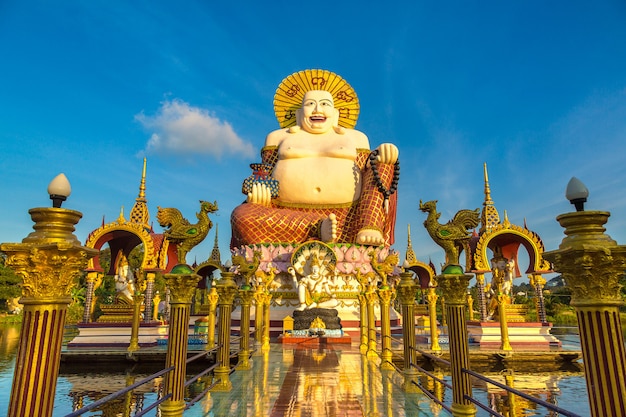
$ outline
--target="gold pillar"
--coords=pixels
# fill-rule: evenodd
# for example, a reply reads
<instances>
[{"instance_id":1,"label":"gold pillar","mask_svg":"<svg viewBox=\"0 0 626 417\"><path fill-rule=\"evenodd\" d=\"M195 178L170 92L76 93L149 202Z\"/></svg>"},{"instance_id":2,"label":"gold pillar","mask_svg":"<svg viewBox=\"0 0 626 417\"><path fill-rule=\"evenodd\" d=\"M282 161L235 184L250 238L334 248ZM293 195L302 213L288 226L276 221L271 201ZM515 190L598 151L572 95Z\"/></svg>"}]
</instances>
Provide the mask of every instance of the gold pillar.
<instances>
[{"instance_id":1,"label":"gold pillar","mask_svg":"<svg viewBox=\"0 0 626 417\"><path fill-rule=\"evenodd\" d=\"M24 306L21 330L8 412L7 416L51 416L53 408L67 308L71 301L71 289L86 266L89 259L97 254L96 250L81 246L77 238L73 235L74 227L82 216L81 212L60 208L32 208L29 212L33 221L35 231L31 233L19 243L2 243L0 249L7 254L6 265L12 268L23 280L22 297L19 302Z\"/></svg>"},{"instance_id":2,"label":"gold pillar","mask_svg":"<svg viewBox=\"0 0 626 417\"><path fill-rule=\"evenodd\" d=\"M254 296L255 304L255 342L257 346L261 346L263 342L263 330L264 320L263 316L264 296L264 290L263 286L257 286L255 292Z\"/></svg>"},{"instance_id":3,"label":"gold pillar","mask_svg":"<svg viewBox=\"0 0 626 417\"><path fill-rule=\"evenodd\" d=\"M414 322L415 322L415 298L418 287L412 277L414 275L409 271L405 271L400 274L400 281L397 288L398 295L401 303L402 315L404 363L403 371L404 377L403 388L405 392L410 392L414 393L419 392L419 388L413 383L416 379L418 375L417 370L412 366L416 361L416 354L415 350L416 342Z\"/></svg>"},{"instance_id":4,"label":"gold pillar","mask_svg":"<svg viewBox=\"0 0 626 417\"><path fill-rule=\"evenodd\" d=\"M249 285L244 285L239 291L239 297L241 301L240 337L240 346L239 359L237 369L244 370L248 370L252 367L249 360L250 352L250 339L249 335L250 331L250 309L253 292Z\"/></svg>"},{"instance_id":5,"label":"gold pillar","mask_svg":"<svg viewBox=\"0 0 626 417\"><path fill-rule=\"evenodd\" d=\"M152 317L153 321L157 321L158 319L158 313L159 315L158 307L161 300L161 298L159 292L157 291L154 296L152 306L153 304L153 310Z\"/></svg>"},{"instance_id":6,"label":"gold pillar","mask_svg":"<svg viewBox=\"0 0 626 417\"><path fill-rule=\"evenodd\" d=\"M480 322L486 322L488 314L487 311L486 298L484 290L484 273L476 273L476 283L478 300L480 317Z\"/></svg>"},{"instance_id":7,"label":"gold pillar","mask_svg":"<svg viewBox=\"0 0 626 417\"><path fill-rule=\"evenodd\" d=\"M471 377L461 370L469 368L468 335L465 316L466 302L466 292L472 275L464 274L461 267L454 265L449 265L444 269L444 273L436 277L437 284L446 298L446 304L449 334L450 356L453 391L453 402L451 407L453 416L476 416L476 407L464 397L472 395Z\"/></svg>"},{"instance_id":8,"label":"gold pillar","mask_svg":"<svg viewBox=\"0 0 626 417\"><path fill-rule=\"evenodd\" d=\"M367 293L366 294L368 306L368 344L367 357L371 359L378 357L377 348L377 338L375 322L375 312L374 310L377 297L374 291L372 290Z\"/></svg>"},{"instance_id":9,"label":"gold pillar","mask_svg":"<svg viewBox=\"0 0 626 417\"><path fill-rule=\"evenodd\" d=\"M618 244L605 233L604 225L611 213L600 211L579 211L560 215L556 219L565 230L565 237L557 250L544 253L544 258L553 263L555 271L561 273L572 294L570 305L576 308L587 386L592 417L622 416L626 407L626 356L623 333L620 320L619 307L624 304L620 294L621 286L619 282L626 268L626 246Z\"/></svg>"},{"instance_id":10,"label":"gold pillar","mask_svg":"<svg viewBox=\"0 0 626 417\"><path fill-rule=\"evenodd\" d=\"M88 270L86 278L86 289L84 305L83 322L87 323L91 322L91 318L93 313L95 290L96 283L101 277L102 273L98 271L94 270Z\"/></svg>"},{"instance_id":11,"label":"gold pillar","mask_svg":"<svg viewBox=\"0 0 626 417\"><path fill-rule=\"evenodd\" d=\"M216 313L219 296L215 287L213 285L207 296L209 306L208 321L208 326L206 350L210 350L214 348L215 344L215 331Z\"/></svg>"},{"instance_id":12,"label":"gold pillar","mask_svg":"<svg viewBox=\"0 0 626 417\"><path fill-rule=\"evenodd\" d=\"M168 338L168 347L165 367L175 367L172 371L167 374L165 381L165 394L172 394L170 398L162 403L159 407L163 417L175 417L182 416L185 407L184 392L184 386L186 378L186 365L188 342L188 336L192 297L198 282L201 278L187 265L179 264L174 267L171 273L165 275L166 284L170 291L170 314Z\"/></svg>"},{"instance_id":13,"label":"gold pillar","mask_svg":"<svg viewBox=\"0 0 626 417\"><path fill-rule=\"evenodd\" d=\"M546 281L541 275L537 274L529 275L529 281L533 288L536 296L535 298L535 302L538 320L542 323L547 323L547 316L545 307L545 303L543 291L543 288L546 283Z\"/></svg>"},{"instance_id":14,"label":"gold pillar","mask_svg":"<svg viewBox=\"0 0 626 417\"><path fill-rule=\"evenodd\" d=\"M133 317L132 321L130 342L127 351L132 353L140 349L138 342L138 339L141 316L141 306L144 299L144 295L134 294L133 297Z\"/></svg>"},{"instance_id":15,"label":"gold pillar","mask_svg":"<svg viewBox=\"0 0 626 417\"><path fill-rule=\"evenodd\" d=\"M361 354L366 354L368 349L368 306L367 297L364 292L358 295L359 305L360 343L359 349Z\"/></svg>"},{"instance_id":16,"label":"gold pillar","mask_svg":"<svg viewBox=\"0 0 626 417\"><path fill-rule=\"evenodd\" d=\"M272 296L269 292L265 292L263 299L263 331L261 351L264 352L269 352L270 348L270 307Z\"/></svg>"},{"instance_id":17,"label":"gold pillar","mask_svg":"<svg viewBox=\"0 0 626 417\"><path fill-rule=\"evenodd\" d=\"M231 316L233 304L237 291L237 287L233 278L234 272L224 271L221 278L216 285L219 298L218 350L217 355L217 361L218 365L215 369L214 376L216 383L212 391L230 391L232 388L232 384L229 378L230 370L230 342Z\"/></svg>"},{"instance_id":18,"label":"gold pillar","mask_svg":"<svg viewBox=\"0 0 626 417\"><path fill-rule=\"evenodd\" d=\"M473 298L470 292L468 292L467 295L468 314L468 320L470 321L474 321L474 316L475 312L473 306Z\"/></svg>"},{"instance_id":19,"label":"gold pillar","mask_svg":"<svg viewBox=\"0 0 626 417\"><path fill-rule=\"evenodd\" d=\"M500 324L501 340L501 344L500 349L504 351L511 351L512 349L509 336L507 319L508 320L506 308L510 301L510 297L502 293L500 288L501 284L499 284L497 299L498 303L498 319Z\"/></svg>"},{"instance_id":20,"label":"gold pillar","mask_svg":"<svg viewBox=\"0 0 626 417\"><path fill-rule=\"evenodd\" d=\"M445 296L442 296L441 299L441 313L442 311L441 318L441 323L443 327L447 326L447 320L446 307L446 303Z\"/></svg>"},{"instance_id":21,"label":"gold pillar","mask_svg":"<svg viewBox=\"0 0 626 417\"><path fill-rule=\"evenodd\" d=\"M144 294L145 298L144 311L144 322L148 322L152 321L153 316L152 309L158 309L158 306L154 306L152 301L154 292L154 286L156 274L154 271L149 271L145 271L146 282L146 286Z\"/></svg>"},{"instance_id":22,"label":"gold pillar","mask_svg":"<svg viewBox=\"0 0 626 417\"><path fill-rule=\"evenodd\" d=\"M389 285L383 285L377 292L380 300L381 322L381 362L380 367L384 370L393 370L394 368L392 362L391 338L390 321L390 304L394 294L394 292Z\"/></svg>"},{"instance_id":23,"label":"gold pillar","mask_svg":"<svg viewBox=\"0 0 626 417\"><path fill-rule=\"evenodd\" d=\"M359 349L361 354L366 355L369 347L368 338L369 340L369 325L368 300L367 293L371 291L369 287L374 274L373 272L364 275L360 270L357 270L355 276L356 279L359 284L359 293L358 297L359 303L359 316L360 338L360 344Z\"/></svg>"},{"instance_id":24,"label":"gold pillar","mask_svg":"<svg viewBox=\"0 0 626 417\"><path fill-rule=\"evenodd\" d=\"M437 318L436 309L437 301L438 297L436 293L436 287L430 285L426 298L428 302L428 307L430 327L431 344L430 347L431 351L440 352L441 348L439 344L439 335L437 323Z\"/></svg>"}]
</instances>

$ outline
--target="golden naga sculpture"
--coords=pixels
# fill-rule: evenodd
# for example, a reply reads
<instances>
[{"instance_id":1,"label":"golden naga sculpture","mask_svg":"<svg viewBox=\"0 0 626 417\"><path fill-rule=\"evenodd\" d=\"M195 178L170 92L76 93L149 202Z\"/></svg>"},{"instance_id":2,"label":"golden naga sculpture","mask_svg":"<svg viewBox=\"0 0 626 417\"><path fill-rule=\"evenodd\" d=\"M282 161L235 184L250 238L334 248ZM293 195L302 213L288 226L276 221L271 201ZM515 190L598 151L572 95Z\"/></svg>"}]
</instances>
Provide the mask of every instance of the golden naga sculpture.
<instances>
[{"instance_id":1,"label":"golden naga sculpture","mask_svg":"<svg viewBox=\"0 0 626 417\"><path fill-rule=\"evenodd\" d=\"M324 242L355 243L375 246L392 244L399 175L398 147L386 142L371 152L368 137L363 133L354 129L359 111L358 99L352 87L338 75L328 71L315 69L297 72L284 79L276 91L274 102L275 113L282 128L268 134L261 152L262 163L251 164L254 173L244 181L242 191L247 197L246 201L235 209L231 215L232 233L231 247L264 243L303 243L310 240L320 240Z\"/></svg>"},{"instance_id":2,"label":"golden naga sculpture","mask_svg":"<svg viewBox=\"0 0 626 417\"><path fill-rule=\"evenodd\" d=\"M480 213L479 209L473 210L461 210L457 212L452 220L445 224L440 224L438 221L441 214L436 211L437 199L424 203L420 200L419 210L428 213L428 216L424 223L424 225L431 237L437 244L443 248L446 254L446 265L459 265L459 255L462 249L469 254L469 241L471 237L469 230L477 227L480 222Z\"/></svg>"},{"instance_id":3,"label":"golden naga sculpture","mask_svg":"<svg viewBox=\"0 0 626 417\"><path fill-rule=\"evenodd\" d=\"M192 224L183 217L179 210L175 208L164 208L158 207L157 218L160 226L168 228L164 233L166 239L176 245L177 251L178 262L182 264L186 263L186 256L189 251L204 240L212 226L212 223L208 216L209 213L215 213L218 209L217 202L211 203L204 201L200 201L201 205L201 211L195 214L199 222Z\"/></svg>"},{"instance_id":4,"label":"golden naga sculpture","mask_svg":"<svg viewBox=\"0 0 626 417\"><path fill-rule=\"evenodd\" d=\"M377 257L374 252L370 252L369 255L371 262L372 268L376 274L380 276L384 286L388 286L388 278L394 271L399 261L399 256L397 252L394 252L388 255L382 262L378 262Z\"/></svg>"},{"instance_id":5,"label":"golden naga sculpture","mask_svg":"<svg viewBox=\"0 0 626 417\"><path fill-rule=\"evenodd\" d=\"M251 262L247 262L245 256L240 255L236 255L232 256L232 264L238 266L238 273L243 279L243 283L249 287L251 283L251 277L255 274L258 269L260 262L261 256L261 252L255 251L253 254L253 258Z\"/></svg>"}]
</instances>

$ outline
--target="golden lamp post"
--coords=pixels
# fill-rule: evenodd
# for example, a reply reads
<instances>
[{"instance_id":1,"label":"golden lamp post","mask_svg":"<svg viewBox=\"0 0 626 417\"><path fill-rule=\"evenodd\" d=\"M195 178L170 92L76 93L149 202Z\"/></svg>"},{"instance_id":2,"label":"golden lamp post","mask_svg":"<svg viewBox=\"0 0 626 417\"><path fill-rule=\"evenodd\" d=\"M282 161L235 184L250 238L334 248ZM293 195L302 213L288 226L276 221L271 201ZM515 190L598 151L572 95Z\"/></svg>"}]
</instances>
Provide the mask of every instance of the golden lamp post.
<instances>
[{"instance_id":1,"label":"golden lamp post","mask_svg":"<svg viewBox=\"0 0 626 417\"><path fill-rule=\"evenodd\" d=\"M171 292L170 305L170 314L168 338L168 347L165 368L174 367L174 370L167 374L164 391L172 396L160 405L161 415L165 417L181 417L185 408L185 399L186 366L188 342L188 331L191 309L192 298L198 282L201 278L187 264L179 264L173 267L170 274L165 274L166 283Z\"/></svg>"},{"instance_id":2,"label":"golden lamp post","mask_svg":"<svg viewBox=\"0 0 626 417\"><path fill-rule=\"evenodd\" d=\"M140 349L139 342L139 331L141 315L141 307L145 297L142 294L136 293L133 296L133 314L131 326L131 333L130 342L127 351L130 353L136 352Z\"/></svg>"},{"instance_id":3,"label":"golden lamp post","mask_svg":"<svg viewBox=\"0 0 626 417\"><path fill-rule=\"evenodd\" d=\"M377 335L375 321L375 306L378 299L374 289L370 289L366 294L367 304L368 306L367 311L368 315L367 319L368 333L368 349L366 355L367 359L374 359L378 358L377 347Z\"/></svg>"},{"instance_id":4,"label":"golden lamp post","mask_svg":"<svg viewBox=\"0 0 626 417\"><path fill-rule=\"evenodd\" d=\"M368 341L369 337L368 324L368 301L367 294L373 273L363 274L360 270L356 270L356 278L359 284L359 292L358 299L359 303L360 343L359 349L361 354L365 355L368 350Z\"/></svg>"},{"instance_id":5,"label":"golden lamp post","mask_svg":"<svg viewBox=\"0 0 626 417\"><path fill-rule=\"evenodd\" d=\"M498 292L497 296L498 308L498 318L500 325L501 338L501 342L500 349L503 351L512 351L512 347L510 344L509 332L508 327L507 307L510 303L510 299L508 295L504 294L501 290L501 284L498 284Z\"/></svg>"},{"instance_id":6,"label":"golden lamp post","mask_svg":"<svg viewBox=\"0 0 626 417\"><path fill-rule=\"evenodd\" d=\"M472 397L472 386L470 376L462 370L469 369L469 358L468 335L466 323L466 310L467 306L466 297L467 288L472 275L464 274L462 268L457 265L447 265L441 274L435 278L446 300L447 317L449 332L450 357L453 391L453 402L451 407L453 416L476 416L476 408L466 397Z\"/></svg>"},{"instance_id":7,"label":"golden lamp post","mask_svg":"<svg viewBox=\"0 0 626 417\"><path fill-rule=\"evenodd\" d=\"M207 297L209 306L208 323L208 330L207 339L206 350L212 350L215 346L215 327L216 317L217 305L219 298L217 291L213 284Z\"/></svg>"},{"instance_id":8,"label":"golden lamp post","mask_svg":"<svg viewBox=\"0 0 626 417\"><path fill-rule=\"evenodd\" d=\"M469 230L479 224L479 210L461 210L455 215L453 220L443 225L438 223L439 215L436 211L436 200L424 204L420 203L420 210L430 213L424 224L432 239L445 250L446 262L441 275L434 277L442 293L441 301L446 306L442 310L442 324L447 322L449 331L449 346L452 380L453 400L451 408L453 416L475 416L477 411L475 406L468 398L472 398L472 385L470 376L462 370L469 368L469 358L468 335L466 320L467 301L466 296L469 282L473 275L464 274L464 270L459 263L459 256L461 249L468 253L471 236Z\"/></svg>"},{"instance_id":9,"label":"golden lamp post","mask_svg":"<svg viewBox=\"0 0 626 417\"><path fill-rule=\"evenodd\" d=\"M250 285L248 284L242 286L239 290L239 297L241 301L240 340L240 346L239 359L237 369L242 370L247 370L251 369L251 365L249 359L251 349L250 348L250 311L252 299L254 295L253 291Z\"/></svg>"},{"instance_id":10,"label":"golden lamp post","mask_svg":"<svg viewBox=\"0 0 626 417\"><path fill-rule=\"evenodd\" d=\"M434 352L439 352L442 350L439 343L439 332L437 322L437 317L436 308L437 304L438 296L436 292L437 283L432 278L429 284L428 293L426 297L428 304L429 321L431 341L430 345L430 349Z\"/></svg>"},{"instance_id":11,"label":"golden lamp post","mask_svg":"<svg viewBox=\"0 0 626 417\"><path fill-rule=\"evenodd\" d=\"M414 281L412 272L405 269L400 275L400 280L397 286L397 291L401 304L401 309L403 328L404 368L403 369L404 378L403 389L407 392L419 393L419 389L413 382L417 380L418 372L413 366L416 362L416 342L414 322L415 314L415 299L418 286ZM405 262L405 268L409 266Z\"/></svg>"},{"instance_id":12,"label":"golden lamp post","mask_svg":"<svg viewBox=\"0 0 626 417\"><path fill-rule=\"evenodd\" d=\"M235 272L223 271L222 276L216 286L219 297L218 347L217 358L218 365L215 369L214 374L215 385L211 391L226 392L232 390L232 384L229 378L230 370L230 342L231 316L234 300L237 294L238 290L237 286L233 278ZM226 262L229 268L230 262Z\"/></svg>"},{"instance_id":13,"label":"golden lamp post","mask_svg":"<svg viewBox=\"0 0 626 417\"><path fill-rule=\"evenodd\" d=\"M73 233L76 225L82 216L80 212L60 207L72 190L64 174L60 174L49 184L48 191L53 202L52 208L32 208L29 212L34 223L34 231L19 243L2 243L0 249L7 254L7 263L23 281L20 303L24 305L23 318L8 412L7 416L52 416L67 308L71 301L70 293L80 275L86 267L89 259L97 254L97 250L82 246Z\"/></svg>"},{"instance_id":14,"label":"golden lamp post","mask_svg":"<svg viewBox=\"0 0 626 417\"><path fill-rule=\"evenodd\" d=\"M255 335L255 345L261 347L263 342L264 326L264 319L263 315L264 307L265 294L265 290L263 285L257 285L253 296L255 303L255 317L254 321Z\"/></svg>"},{"instance_id":15,"label":"golden lamp post","mask_svg":"<svg viewBox=\"0 0 626 417\"><path fill-rule=\"evenodd\" d=\"M392 361L393 354L391 347L390 311L390 305L392 300L395 295L395 290L384 280L382 286L377 291L379 299L381 313L381 362L380 367L384 370L393 370L394 368Z\"/></svg>"},{"instance_id":16,"label":"golden lamp post","mask_svg":"<svg viewBox=\"0 0 626 417\"><path fill-rule=\"evenodd\" d=\"M544 253L544 257L554 264L554 271L559 272L572 292L571 305L575 308L577 315L587 387L592 417L623 416L626 409L626 356L623 333L618 308L624 304L620 292L621 286L619 282L626 268L626 246L618 244L605 233L604 225L611 213L602 211L584 211L584 203L588 195L586 187L577 178L572 178L567 187L566 196L575 206L577 211L559 215L556 219L564 229L565 237L557 250Z\"/></svg>"}]
</instances>

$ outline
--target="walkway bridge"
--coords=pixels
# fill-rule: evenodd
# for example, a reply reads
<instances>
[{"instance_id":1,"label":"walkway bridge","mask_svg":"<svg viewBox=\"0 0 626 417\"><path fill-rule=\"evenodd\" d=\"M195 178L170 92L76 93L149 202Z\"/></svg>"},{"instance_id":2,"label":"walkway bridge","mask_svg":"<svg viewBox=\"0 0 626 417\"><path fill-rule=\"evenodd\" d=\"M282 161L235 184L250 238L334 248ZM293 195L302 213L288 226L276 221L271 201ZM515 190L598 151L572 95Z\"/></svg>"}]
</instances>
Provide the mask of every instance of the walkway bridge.
<instances>
[{"instance_id":1,"label":"walkway bridge","mask_svg":"<svg viewBox=\"0 0 626 417\"><path fill-rule=\"evenodd\" d=\"M394 340L394 369L382 370L380 356L362 354L356 341L351 344L332 344L305 338L305 343L270 343L268 351L254 350L250 358L250 369L238 370L236 365L239 352L236 339L231 344L232 372L229 377L233 388L228 391L214 391L215 382L211 372L215 368L214 361L206 362L207 357L214 357L217 349L207 352L190 349L188 364L193 359L204 360L204 371L191 377L188 367L185 417L206 416L381 416L393 417L451 415L450 407L452 402L451 383L446 364L447 352L432 357L428 351L418 350L417 378L412 378L407 387L407 379L402 369L403 358L401 341ZM543 410L546 414L550 408L564 416L577 416L540 399L534 400L539 404L533 405L529 394L516 391L514 395L505 391L512 387L491 380L492 386L503 394L498 396L500 403L496 405L486 390L474 389L474 398L477 402L478 416L525 415L524 409ZM509 354L510 360L527 361L530 354L535 356L536 363L551 363L554 369L578 357L580 352L518 352ZM482 362L506 360L500 351L475 350L469 355ZM157 404L167 398L161 394L159 400L153 404L142 404L143 409L135 407L133 415L129 410L129 416L156 415ZM113 397L126 395L144 381L138 381L134 385L88 406L91 410L98 410ZM154 360L159 354L149 349L142 349L134 354L136 360ZM126 355L122 350L100 351L100 355ZM474 385L481 385L480 373L473 376ZM67 416L78 416L87 410L83 409ZM162 377L167 369L154 375ZM512 386L513 377L506 382Z\"/></svg>"}]
</instances>

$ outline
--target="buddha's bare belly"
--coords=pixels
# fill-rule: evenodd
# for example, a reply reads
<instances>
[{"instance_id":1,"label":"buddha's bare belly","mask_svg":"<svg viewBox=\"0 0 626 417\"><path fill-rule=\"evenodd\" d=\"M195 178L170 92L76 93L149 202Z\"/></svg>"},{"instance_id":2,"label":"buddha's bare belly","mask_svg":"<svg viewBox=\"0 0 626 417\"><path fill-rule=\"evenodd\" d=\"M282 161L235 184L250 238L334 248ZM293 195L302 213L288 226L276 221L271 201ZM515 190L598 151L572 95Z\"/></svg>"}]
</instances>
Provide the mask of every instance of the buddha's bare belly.
<instances>
[{"instance_id":1,"label":"buddha's bare belly","mask_svg":"<svg viewBox=\"0 0 626 417\"><path fill-rule=\"evenodd\" d=\"M279 201L291 204L335 205L340 204L346 204L359 200L361 188L360 173L353 160L343 158L325 157L310 157L306 158L283 159L278 161L271 176L279 181Z\"/></svg>"}]
</instances>

